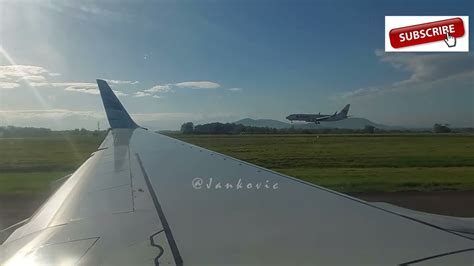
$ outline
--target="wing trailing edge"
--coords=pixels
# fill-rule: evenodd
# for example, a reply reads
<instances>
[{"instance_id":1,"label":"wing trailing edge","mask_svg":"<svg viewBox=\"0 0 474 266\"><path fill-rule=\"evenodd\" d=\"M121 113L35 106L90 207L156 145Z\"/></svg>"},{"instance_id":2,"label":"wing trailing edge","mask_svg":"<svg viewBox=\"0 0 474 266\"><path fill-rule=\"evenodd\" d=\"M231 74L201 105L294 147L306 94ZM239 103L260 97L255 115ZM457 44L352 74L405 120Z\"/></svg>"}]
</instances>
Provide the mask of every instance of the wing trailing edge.
<instances>
[{"instance_id":1,"label":"wing trailing edge","mask_svg":"<svg viewBox=\"0 0 474 266\"><path fill-rule=\"evenodd\" d=\"M112 129L117 128L138 128L139 126L135 123L119 100L113 91L105 80L97 79L97 82L101 96L107 116L109 123Z\"/></svg>"}]
</instances>

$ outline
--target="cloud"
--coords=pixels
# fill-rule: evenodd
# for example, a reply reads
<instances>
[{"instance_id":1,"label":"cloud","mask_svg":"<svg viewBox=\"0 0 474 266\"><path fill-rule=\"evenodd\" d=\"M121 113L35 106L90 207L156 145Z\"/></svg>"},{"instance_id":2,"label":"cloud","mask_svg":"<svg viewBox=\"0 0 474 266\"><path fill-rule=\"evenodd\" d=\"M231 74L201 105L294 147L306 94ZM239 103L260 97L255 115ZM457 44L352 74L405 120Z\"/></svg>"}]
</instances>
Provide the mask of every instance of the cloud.
<instances>
[{"instance_id":1,"label":"cloud","mask_svg":"<svg viewBox=\"0 0 474 266\"><path fill-rule=\"evenodd\" d=\"M66 86L65 91L73 92L77 92L96 95L100 94L100 92L98 88L96 83L70 83L64 82L66 83L51 83L52 87L57 87ZM113 91L117 97L125 96L129 95L120 91L114 90L113 90Z\"/></svg>"},{"instance_id":2,"label":"cloud","mask_svg":"<svg viewBox=\"0 0 474 266\"><path fill-rule=\"evenodd\" d=\"M160 96L156 94L174 92L173 88L196 89L215 89L220 87L220 84L214 82L208 81L187 81L185 82L165 84L164 85L160 84L154 86L150 88L143 91L143 95L141 92L138 97L145 96L149 96L155 98L163 98ZM149 95L145 95L146 92Z\"/></svg>"},{"instance_id":3,"label":"cloud","mask_svg":"<svg viewBox=\"0 0 474 266\"><path fill-rule=\"evenodd\" d=\"M129 95L125 93L120 91L114 90L113 91L117 97L127 96Z\"/></svg>"},{"instance_id":4,"label":"cloud","mask_svg":"<svg viewBox=\"0 0 474 266\"><path fill-rule=\"evenodd\" d=\"M146 92L140 91L136 92L133 96L134 97L140 97L151 96L151 94Z\"/></svg>"},{"instance_id":5,"label":"cloud","mask_svg":"<svg viewBox=\"0 0 474 266\"><path fill-rule=\"evenodd\" d=\"M47 79L43 76L39 75L31 75L27 76L24 76L18 79L16 82L24 80L22 81L35 82L45 82L46 80Z\"/></svg>"},{"instance_id":6,"label":"cloud","mask_svg":"<svg viewBox=\"0 0 474 266\"><path fill-rule=\"evenodd\" d=\"M100 94L96 83L82 82L48 82L44 76L38 75L30 75L20 76L26 73L44 73L41 71L48 71L43 68L27 66L18 66L18 65L11 68L4 66L0 66L0 77L3 77L3 80L11 79L11 77L16 77L18 82L24 81L28 82L28 85L34 87L65 87L64 91L74 92L78 92L97 95ZM12 89L16 88L20 86L20 84L15 82L2 82L2 78L0 78L0 89ZM113 80L109 83L116 84L137 84L139 81L131 81ZM113 90L117 96L126 96L129 95L120 91Z\"/></svg>"},{"instance_id":7,"label":"cloud","mask_svg":"<svg viewBox=\"0 0 474 266\"><path fill-rule=\"evenodd\" d=\"M165 93L174 91L171 89L172 84L167 84L165 85L156 85L149 89L146 89L145 92L160 93Z\"/></svg>"},{"instance_id":8,"label":"cloud","mask_svg":"<svg viewBox=\"0 0 474 266\"><path fill-rule=\"evenodd\" d=\"M382 62L390 63L395 68L411 72L411 76L407 79L393 84L396 86L403 86L415 84L423 82L430 82L448 78L466 73L474 74L474 57L466 54L453 53L431 54L394 54L386 54L379 50L375 54L380 57Z\"/></svg>"},{"instance_id":9,"label":"cloud","mask_svg":"<svg viewBox=\"0 0 474 266\"><path fill-rule=\"evenodd\" d=\"M79 92L90 94L99 94L96 83L82 82L49 82L46 76L54 77L62 75L60 73L52 72L43 67L28 65L4 65L0 67L0 89L13 89L19 87L21 82L26 82L29 86L36 87L66 87L64 91ZM116 80L107 80L110 84L121 85L127 84L134 85L139 83L138 81ZM119 96L125 96L128 94L118 91L113 91Z\"/></svg>"},{"instance_id":10,"label":"cloud","mask_svg":"<svg viewBox=\"0 0 474 266\"><path fill-rule=\"evenodd\" d=\"M158 99L160 99L163 97L158 95L152 95L154 94L144 91L139 91L135 93L133 97L150 97Z\"/></svg>"},{"instance_id":11,"label":"cloud","mask_svg":"<svg viewBox=\"0 0 474 266\"><path fill-rule=\"evenodd\" d=\"M374 95L381 92L381 90L380 88L372 87L368 87L366 88L361 88L351 91L342 93L342 97L345 98L363 97L366 96Z\"/></svg>"},{"instance_id":12,"label":"cloud","mask_svg":"<svg viewBox=\"0 0 474 266\"><path fill-rule=\"evenodd\" d=\"M220 84L214 82L208 81L186 81L188 82L184 82L173 84L176 86L181 88L200 89L215 89L220 87Z\"/></svg>"},{"instance_id":13,"label":"cloud","mask_svg":"<svg viewBox=\"0 0 474 266\"><path fill-rule=\"evenodd\" d=\"M10 79L14 80L27 76L39 76L49 72L44 68L39 66L23 65L2 65L4 66L0 66L0 78L3 79Z\"/></svg>"},{"instance_id":14,"label":"cloud","mask_svg":"<svg viewBox=\"0 0 474 266\"><path fill-rule=\"evenodd\" d=\"M23 65L8 65L6 66L0 66L0 89L14 89L20 87L21 83L25 82L32 87L65 87L64 90L70 92L76 92L96 95L100 93L95 83L85 82L52 82L46 77L56 77L62 75L59 73L51 72L45 68L39 66ZM172 84L156 85L143 91L134 92L133 97L144 97L163 98L157 94L173 92L173 88L202 89L215 89L220 87L220 84L210 81L188 81ZM135 85L140 83L137 81L125 80L107 79L107 82L114 85ZM128 96L125 93L114 90L117 96ZM236 91L241 90L238 88L232 88L231 91Z\"/></svg>"},{"instance_id":15,"label":"cloud","mask_svg":"<svg viewBox=\"0 0 474 266\"><path fill-rule=\"evenodd\" d=\"M0 82L0 89L13 89L19 87L19 84L10 82Z\"/></svg>"},{"instance_id":16,"label":"cloud","mask_svg":"<svg viewBox=\"0 0 474 266\"><path fill-rule=\"evenodd\" d=\"M90 88L78 86L70 86L63 89L66 91L75 92L79 92L84 93L97 95L100 94L99 90L96 88Z\"/></svg>"},{"instance_id":17,"label":"cloud","mask_svg":"<svg viewBox=\"0 0 474 266\"><path fill-rule=\"evenodd\" d=\"M25 82L29 83L34 81L36 82L40 81L42 82L46 80L43 75L49 72L44 68L39 66L23 65L2 65L0 68L0 89L12 89L16 88L20 86L20 82Z\"/></svg>"},{"instance_id":18,"label":"cloud","mask_svg":"<svg viewBox=\"0 0 474 266\"><path fill-rule=\"evenodd\" d=\"M134 81L122 80L112 80L106 79L107 82L111 84L122 85L124 84L135 85L139 83L138 81Z\"/></svg>"},{"instance_id":19,"label":"cloud","mask_svg":"<svg viewBox=\"0 0 474 266\"><path fill-rule=\"evenodd\" d=\"M385 62L399 70L409 72L409 77L406 79L378 87L373 86L369 87L356 89L342 94L344 98L362 97L375 95L390 92L399 92L407 90L428 89L437 88L441 82L452 81L454 85L447 88L450 89L455 88L456 83L471 82L474 77L474 56L467 54L453 53L431 54L395 53L385 53L379 49L374 53L379 57L381 62Z\"/></svg>"},{"instance_id":20,"label":"cloud","mask_svg":"<svg viewBox=\"0 0 474 266\"><path fill-rule=\"evenodd\" d=\"M242 88L230 88L227 90L234 92L241 92L242 90Z\"/></svg>"}]
</instances>

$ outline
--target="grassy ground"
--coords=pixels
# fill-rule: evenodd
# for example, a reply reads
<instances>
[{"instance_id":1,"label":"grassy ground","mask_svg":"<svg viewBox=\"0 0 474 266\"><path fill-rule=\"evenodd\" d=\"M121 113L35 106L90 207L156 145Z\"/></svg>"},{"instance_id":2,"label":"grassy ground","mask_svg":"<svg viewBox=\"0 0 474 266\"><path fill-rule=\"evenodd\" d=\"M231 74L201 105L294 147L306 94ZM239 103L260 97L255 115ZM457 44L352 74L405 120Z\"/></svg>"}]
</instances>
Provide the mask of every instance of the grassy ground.
<instances>
[{"instance_id":1,"label":"grassy ground","mask_svg":"<svg viewBox=\"0 0 474 266\"><path fill-rule=\"evenodd\" d=\"M208 136L172 135L183 140L311 182L343 192L441 191L448 190L458 191L474 189L474 136L442 135L359 135L268 135ZM47 192L50 182L73 171L96 149L102 140L103 136L92 136L70 135L66 137L20 138L0 139L0 194L30 194Z\"/></svg>"},{"instance_id":2,"label":"grassy ground","mask_svg":"<svg viewBox=\"0 0 474 266\"><path fill-rule=\"evenodd\" d=\"M204 136L196 135L172 135L185 141L201 146L317 184L344 192L377 192L412 191L474 190L474 137L470 136L421 134L419 135L319 135L257 135Z\"/></svg>"},{"instance_id":3,"label":"grassy ground","mask_svg":"<svg viewBox=\"0 0 474 266\"><path fill-rule=\"evenodd\" d=\"M39 193L45 193L49 190L49 186L52 181L70 173L75 169L98 147L104 136L80 135L69 135L67 136L61 136L34 138L0 138L0 194Z\"/></svg>"}]
</instances>

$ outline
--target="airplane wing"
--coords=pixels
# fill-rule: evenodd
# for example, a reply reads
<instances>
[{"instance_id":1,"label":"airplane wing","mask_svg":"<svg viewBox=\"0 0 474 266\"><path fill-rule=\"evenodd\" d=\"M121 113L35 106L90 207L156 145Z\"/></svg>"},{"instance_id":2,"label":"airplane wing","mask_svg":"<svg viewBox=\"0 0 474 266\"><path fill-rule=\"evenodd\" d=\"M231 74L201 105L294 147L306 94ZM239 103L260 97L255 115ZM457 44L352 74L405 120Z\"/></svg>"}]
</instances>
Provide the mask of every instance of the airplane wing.
<instances>
[{"instance_id":1,"label":"airplane wing","mask_svg":"<svg viewBox=\"0 0 474 266\"><path fill-rule=\"evenodd\" d=\"M0 264L5 265L183 265L448 265L473 265L474 235L450 230L434 224L333 191L141 128L136 125L105 82L98 80L99 88L112 128L100 146L23 226L14 231L0 247Z\"/></svg>"},{"instance_id":2,"label":"airplane wing","mask_svg":"<svg viewBox=\"0 0 474 266\"><path fill-rule=\"evenodd\" d=\"M325 115L327 116L322 116L314 118L315 121L323 121L327 119L328 118L332 117L332 115Z\"/></svg>"}]
</instances>

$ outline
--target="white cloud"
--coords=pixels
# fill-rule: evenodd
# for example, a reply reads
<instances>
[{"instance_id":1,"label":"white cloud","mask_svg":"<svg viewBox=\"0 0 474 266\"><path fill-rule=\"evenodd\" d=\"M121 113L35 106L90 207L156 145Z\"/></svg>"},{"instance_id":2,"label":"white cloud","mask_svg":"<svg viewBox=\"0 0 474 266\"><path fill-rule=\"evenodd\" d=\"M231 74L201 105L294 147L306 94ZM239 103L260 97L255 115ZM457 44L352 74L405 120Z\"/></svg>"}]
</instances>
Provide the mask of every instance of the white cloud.
<instances>
[{"instance_id":1,"label":"white cloud","mask_svg":"<svg viewBox=\"0 0 474 266\"><path fill-rule=\"evenodd\" d=\"M129 95L120 91L114 90L113 91L117 97L127 96Z\"/></svg>"},{"instance_id":2,"label":"white cloud","mask_svg":"<svg viewBox=\"0 0 474 266\"><path fill-rule=\"evenodd\" d=\"M97 95L101 93L99 91L96 83L79 83L69 82L65 82L63 83L50 83L51 86L56 87L62 87L64 86L67 87L63 90L67 91L74 92L79 92L84 93Z\"/></svg>"},{"instance_id":3,"label":"white cloud","mask_svg":"<svg viewBox=\"0 0 474 266\"><path fill-rule=\"evenodd\" d=\"M39 75L30 75L28 76L24 76L18 79L17 82L21 81L36 82L45 82L46 80L47 79L43 76Z\"/></svg>"},{"instance_id":4,"label":"white cloud","mask_svg":"<svg viewBox=\"0 0 474 266\"><path fill-rule=\"evenodd\" d=\"M136 92L133 96L134 97L140 97L151 96L151 94L146 92L140 91Z\"/></svg>"},{"instance_id":5,"label":"white cloud","mask_svg":"<svg viewBox=\"0 0 474 266\"><path fill-rule=\"evenodd\" d=\"M26 82L29 86L36 87L65 87L64 91L77 92L96 95L100 93L95 83L85 82L52 82L46 77L56 77L61 75L60 73L50 72L46 69L40 66L20 65L9 65L5 66L0 66L0 89L13 89L18 88L21 84L21 82ZM220 87L220 84L210 81L188 81L172 84L156 85L151 88L141 91L136 92L132 97L144 97L163 98L157 94L173 92L173 88L202 89L215 89ZM138 81L122 80L108 79L107 82L114 85L135 85L139 83ZM117 96L125 96L128 94L118 91L114 91ZM240 91L240 88L232 88L231 91Z\"/></svg>"},{"instance_id":6,"label":"white cloud","mask_svg":"<svg viewBox=\"0 0 474 266\"><path fill-rule=\"evenodd\" d=\"M242 88L230 88L227 90L234 92L241 92L242 90Z\"/></svg>"},{"instance_id":7,"label":"white cloud","mask_svg":"<svg viewBox=\"0 0 474 266\"><path fill-rule=\"evenodd\" d=\"M0 83L3 85L0 85L0 89L13 89L19 87L20 85L18 82L24 81L28 83L34 81L45 81L43 74L49 73L45 68L37 66L25 65L2 65L0 68Z\"/></svg>"},{"instance_id":8,"label":"white cloud","mask_svg":"<svg viewBox=\"0 0 474 266\"><path fill-rule=\"evenodd\" d=\"M11 82L0 82L0 89L13 89L19 87L19 84Z\"/></svg>"},{"instance_id":9,"label":"white cloud","mask_svg":"<svg viewBox=\"0 0 474 266\"><path fill-rule=\"evenodd\" d=\"M220 87L220 84L214 82L208 81L186 81L188 82L184 82L173 84L176 86L181 88L200 89L215 89Z\"/></svg>"},{"instance_id":10,"label":"white cloud","mask_svg":"<svg viewBox=\"0 0 474 266\"><path fill-rule=\"evenodd\" d=\"M100 92L98 88L96 83L70 83L64 82L66 83L52 83L50 84L54 87L68 86L64 89L65 91L76 92L98 95ZM113 90L116 96L120 97L122 96L126 96L129 95L120 91L114 90Z\"/></svg>"},{"instance_id":11,"label":"white cloud","mask_svg":"<svg viewBox=\"0 0 474 266\"><path fill-rule=\"evenodd\" d=\"M427 82L439 80L465 73L474 74L474 57L467 54L452 53L430 54L386 54L378 49L375 54L380 57L382 62L390 63L395 68L411 72L411 76L407 79L393 84L396 86L402 86L416 84L422 82Z\"/></svg>"},{"instance_id":12,"label":"white cloud","mask_svg":"<svg viewBox=\"0 0 474 266\"><path fill-rule=\"evenodd\" d=\"M14 89L19 87L21 82L26 82L29 86L36 87L66 87L64 91L78 92L90 94L100 94L96 83L82 82L49 82L46 76L54 77L62 75L60 73L50 72L44 67L28 65L4 65L0 67L0 89ZM106 80L112 84L118 85L129 84L133 85L139 83L138 81L116 80ZM127 94L114 90L117 96L126 96Z\"/></svg>"},{"instance_id":13,"label":"white cloud","mask_svg":"<svg viewBox=\"0 0 474 266\"><path fill-rule=\"evenodd\" d=\"M171 84L168 84L164 85L156 85L149 89L146 89L145 92L162 93L172 92Z\"/></svg>"},{"instance_id":14,"label":"white cloud","mask_svg":"<svg viewBox=\"0 0 474 266\"><path fill-rule=\"evenodd\" d=\"M152 95L154 94L144 91L139 91L137 92L132 96L135 97L150 97L158 99L160 99L163 97L158 95Z\"/></svg>"},{"instance_id":15,"label":"white cloud","mask_svg":"<svg viewBox=\"0 0 474 266\"><path fill-rule=\"evenodd\" d=\"M96 88L91 88L76 86L70 86L63 89L66 91L75 92L79 92L84 93L97 95L100 94L99 90Z\"/></svg>"},{"instance_id":16,"label":"white cloud","mask_svg":"<svg viewBox=\"0 0 474 266\"><path fill-rule=\"evenodd\" d=\"M122 85L124 84L135 85L139 83L138 81L134 81L122 80L112 80L106 79L106 81L110 84Z\"/></svg>"},{"instance_id":17,"label":"white cloud","mask_svg":"<svg viewBox=\"0 0 474 266\"><path fill-rule=\"evenodd\" d=\"M2 65L4 66L0 66L0 78L5 79L15 79L21 78L27 76L38 76L42 74L48 73L48 71L44 68L39 66L21 65Z\"/></svg>"},{"instance_id":18,"label":"white cloud","mask_svg":"<svg viewBox=\"0 0 474 266\"><path fill-rule=\"evenodd\" d=\"M342 93L342 97L345 98L362 97L367 96L374 95L380 92L381 92L381 90L380 88L372 87L366 87L368 88L363 88L355 89L355 90Z\"/></svg>"},{"instance_id":19,"label":"white cloud","mask_svg":"<svg viewBox=\"0 0 474 266\"><path fill-rule=\"evenodd\" d=\"M369 87L356 89L342 94L343 98L348 98L372 96L382 93L393 92L399 92L407 90L430 89L439 87L439 83L449 81L453 81L453 85L445 89L454 89L457 83L465 83L473 80L474 76L474 56L466 54L451 53L433 54L391 53L385 53L378 49L375 54L380 57L380 61L388 63L395 68L409 73L409 78L389 84L377 87L373 86Z\"/></svg>"},{"instance_id":20,"label":"white cloud","mask_svg":"<svg viewBox=\"0 0 474 266\"><path fill-rule=\"evenodd\" d=\"M51 83L47 82L33 82L29 83L29 85L35 87L43 87L47 86L52 87L65 87L64 91L73 92L77 92L96 95L100 94L96 83L80 82L55 82ZM128 94L122 92L117 90L113 90L116 95L119 96L127 96Z\"/></svg>"},{"instance_id":21,"label":"white cloud","mask_svg":"<svg viewBox=\"0 0 474 266\"><path fill-rule=\"evenodd\" d=\"M56 82L54 83L48 83L48 85L50 85L54 87L61 87L65 86L70 87L79 87L91 89L92 88L97 88L97 84L96 83L84 82Z\"/></svg>"},{"instance_id":22,"label":"white cloud","mask_svg":"<svg viewBox=\"0 0 474 266\"><path fill-rule=\"evenodd\" d=\"M142 96L138 96L136 97L146 96L150 96L154 98L162 98L161 96L156 94L174 92L173 88L177 88L198 89L215 89L220 87L221 86L217 83L209 81L186 81L188 82L183 82L172 84L167 84L161 85L159 84L152 87L143 91L144 93L148 93L148 95L140 94Z\"/></svg>"}]
</instances>

